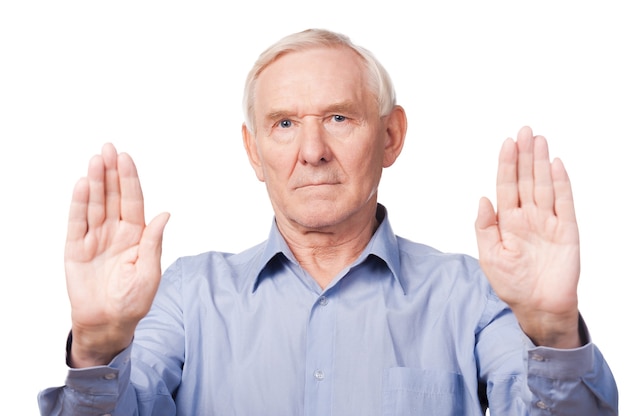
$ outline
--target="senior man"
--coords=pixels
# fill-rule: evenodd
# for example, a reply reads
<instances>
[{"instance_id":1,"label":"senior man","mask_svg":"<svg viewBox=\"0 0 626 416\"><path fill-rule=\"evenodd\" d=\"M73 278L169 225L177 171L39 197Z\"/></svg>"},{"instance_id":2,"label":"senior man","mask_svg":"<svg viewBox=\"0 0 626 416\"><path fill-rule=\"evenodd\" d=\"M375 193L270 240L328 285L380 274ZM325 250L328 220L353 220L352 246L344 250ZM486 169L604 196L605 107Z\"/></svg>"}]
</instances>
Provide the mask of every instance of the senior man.
<instances>
[{"instance_id":1,"label":"senior man","mask_svg":"<svg viewBox=\"0 0 626 416\"><path fill-rule=\"evenodd\" d=\"M239 254L212 252L179 259L160 276L161 241L168 214L161 214L145 226L141 188L133 160L108 144L90 162L87 177L77 182L71 203L65 259L67 284L72 308L72 331L67 343L69 372L65 386L44 391L39 397L42 414L191 415L482 415L488 406L492 415L560 414L583 415L617 414L617 389L609 368L590 338L578 311L579 241L570 184L561 160L550 161L546 140L525 127L502 145L497 178L497 213L488 199L481 199L476 225L480 261L461 254L448 254L394 235L386 209L376 199L383 168L391 166L402 151L407 125L404 109L397 104L390 77L374 56L342 35L324 30L310 30L287 36L261 54L247 79L244 98L245 120L242 131L245 148L257 178L266 185L275 216L266 241Z\"/></svg>"}]
</instances>

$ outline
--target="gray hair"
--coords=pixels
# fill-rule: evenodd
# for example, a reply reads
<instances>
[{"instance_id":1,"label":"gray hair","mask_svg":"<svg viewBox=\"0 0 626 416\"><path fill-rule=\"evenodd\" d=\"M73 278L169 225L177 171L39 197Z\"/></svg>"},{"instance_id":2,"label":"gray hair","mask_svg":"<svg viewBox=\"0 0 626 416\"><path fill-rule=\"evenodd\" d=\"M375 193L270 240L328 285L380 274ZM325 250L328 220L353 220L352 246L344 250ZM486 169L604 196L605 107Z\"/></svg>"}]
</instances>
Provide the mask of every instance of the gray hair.
<instances>
[{"instance_id":1,"label":"gray hair","mask_svg":"<svg viewBox=\"0 0 626 416\"><path fill-rule=\"evenodd\" d=\"M286 36L267 49L261 54L248 74L244 89L243 103L244 119L247 128L253 133L255 132L254 105L256 80L263 70L282 56L289 53L311 49L318 47L346 47L357 53L363 60L368 76L370 89L378 101L379 115L384 116L390 113L396 102L395 91L390 77L387 71L370 51L355 44L345 35L322 29L310 29Z\"/></svg>"}]
</instances>

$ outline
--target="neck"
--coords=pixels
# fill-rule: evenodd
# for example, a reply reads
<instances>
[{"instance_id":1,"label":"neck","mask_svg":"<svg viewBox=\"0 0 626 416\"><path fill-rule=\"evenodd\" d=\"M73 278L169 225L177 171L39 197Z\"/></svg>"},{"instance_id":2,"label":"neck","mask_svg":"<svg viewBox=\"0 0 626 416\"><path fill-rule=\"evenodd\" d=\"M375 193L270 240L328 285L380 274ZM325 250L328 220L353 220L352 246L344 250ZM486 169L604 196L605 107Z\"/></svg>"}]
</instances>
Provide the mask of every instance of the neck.
<instances>
[{"instance_id":1,"label":"neck","mask_svg":"<svg viewBox=\"0 0 626 416\"><path fill-rule=\"evenodd\" d=\"M277 224L280 231L301 267L309 273L322 289L327 287L338 273L357 259L367 245L378 226L378 221L376 217L376 204L373 209L369 210L360 221L326 227L322 229L309 229L288 223L284 224L277 220Z\"/></svg>"}]
</instances>

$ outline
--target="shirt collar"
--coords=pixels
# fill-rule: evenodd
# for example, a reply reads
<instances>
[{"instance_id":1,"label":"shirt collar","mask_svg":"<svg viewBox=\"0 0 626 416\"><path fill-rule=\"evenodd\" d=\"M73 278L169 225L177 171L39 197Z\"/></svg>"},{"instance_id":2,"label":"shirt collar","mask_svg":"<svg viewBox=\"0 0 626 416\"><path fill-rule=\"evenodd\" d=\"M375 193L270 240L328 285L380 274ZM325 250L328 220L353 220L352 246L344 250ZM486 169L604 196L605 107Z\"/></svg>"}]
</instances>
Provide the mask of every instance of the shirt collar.
<instances>
[{"instance_id":1,"label":"shirt collar","mask_svg":"<svg viewBox=\"0 0 626 416\"><path fill-rule=\"evenodd\" d=\"M392 229L388 217L386 208L382 204L378 204L377 209L376 216L379 222L379 226L366 247L355 263L356 264L363 262L370 256L375 256L383 260L406 295L406 284L405 280L400 272L400 253L397 238ZM262 249L252 270L255 277L255 281L253 286L253 291L255 291L259 283L263 270L276 258L283 256L289 261L297 264L297 261L292 253L283 237L279 231L274 218L270 231L269 236Z\"/></svg>"},{"instance_id":2,"label":"shirt collar","mask_svg":"<svg viewBox=\"0 0 626 416\"><path fill-rule=\"evenodd\" d=\"M379 225L363 254L367 256L372 255L376 256L384 261L401 287L406 295L406 283L402 273L401 273L399 244L396 236L392 229L387 213L386 209L382 204L378 204L376 216L379 222Z\"/></svg>"}]
</instances>

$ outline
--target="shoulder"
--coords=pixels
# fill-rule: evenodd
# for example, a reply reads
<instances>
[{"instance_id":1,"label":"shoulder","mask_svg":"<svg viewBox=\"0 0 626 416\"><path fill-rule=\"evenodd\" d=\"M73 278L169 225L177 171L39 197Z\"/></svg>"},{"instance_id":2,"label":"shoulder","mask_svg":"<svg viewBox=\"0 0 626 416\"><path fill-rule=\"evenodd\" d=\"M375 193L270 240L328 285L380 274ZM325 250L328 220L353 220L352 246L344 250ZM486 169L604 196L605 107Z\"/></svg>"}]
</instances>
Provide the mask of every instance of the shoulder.
<instances>
[{"instance_id":1,"label":"shoulder","mask_svg":"<svg viewBox=\"0 0 626 416\"><path fill-rule=\"evenodd\" d=\"M266 242L264 242L239 253L234 253L215 251L208 251L194 255L184 256L179 258L167 268L162 277L162 282L178 285L193 285L217 282L234 284L243 282L246 277L253 276L255 268L257 268L262 259Z\"/></svg>"},{"instance_id":2,"label":"shoulder","mask_svg":"<svg viewBox=\"0 0 626 416\"><path fill-rule=\"evenodd\" d=\"M462 315L468 322L475 321L477 330L486 326L499 316L508 316L510 311L507 305L499 299L483 272L477 259L469 255L458 253L446 253L429 246L398 237L398 242L403 283L407 296L427 302L433 310L447 311L445 313Z\"/></svg>"},{"instance_id":3,"label":"shoulder","mask_svg":"<svg viewBox=\"0 0 626 416\"><path fill-rule=\"evenodd\" d=\"M425 285L432 288L437 287L442 290L461 291L468 294L473 293L482 297L496 297L490 285L481 268L477 259L469 255L460 253L446 253L430 246L412 241L402 237L397 237L401 267L409 288L416 289L421 286Z\"/></svg>"},{"instance_id":4,"label":"shoulder","mask_svg":"<svg viewBox=\"0 0 626 416\"><path fill-rule=\"evenodd\" d=\"M443 252L433 247L420 243L415 242L405 238L397 236L398 246L401 260L407 261L413 264L425 267L440 268L453 268L456 266L468 271L476 271L480 266L477 259L469 255L460 253L449 253Z\"/></svg>"}]
</instances>

